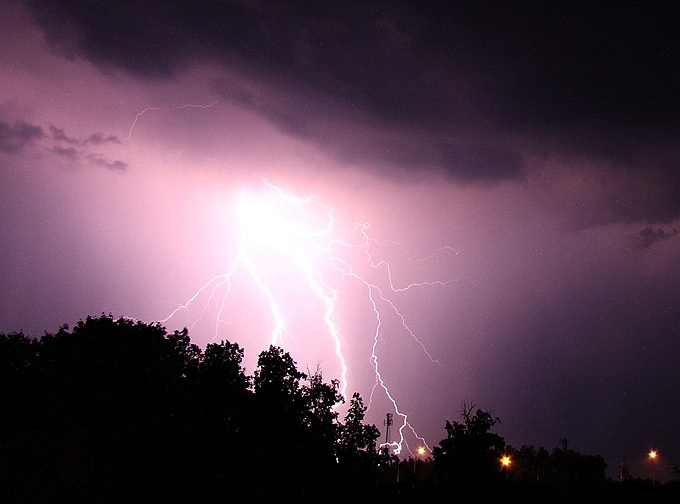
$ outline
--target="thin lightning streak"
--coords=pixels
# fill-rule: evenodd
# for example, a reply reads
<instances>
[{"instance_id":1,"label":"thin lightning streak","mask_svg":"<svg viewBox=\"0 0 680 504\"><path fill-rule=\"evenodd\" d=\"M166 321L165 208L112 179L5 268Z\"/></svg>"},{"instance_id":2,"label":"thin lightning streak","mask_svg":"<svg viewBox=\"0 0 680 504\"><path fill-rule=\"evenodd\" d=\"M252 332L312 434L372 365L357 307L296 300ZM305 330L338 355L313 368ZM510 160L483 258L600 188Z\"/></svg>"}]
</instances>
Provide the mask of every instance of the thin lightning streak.
<instances>
[{"instance_id":1,"label":"thin lightning streak","mask_svg":"<svg viewBox=\"0 0 680 504\"><path fill-rule=\"evenodd\" d=\"M212 103L207 105L197 104L188 104L179 106L169 107L148 107L143 110L136 115L129 130L128 134L125 140L126 144L131 139L133 132L138 121L146 112L158 110L167 110L171 111L184 109L187 108L198 108L205 109L210 108L217 104L219 100L216 100Z\"/></svg>"},{"instance_id":2,"label":"thin lightning streak","mask_svg":"<svg viewBox=\"0 0 680 504\"><path fill-rule=\"evenodd\" d=\"M370 223L356 223L352 233L360 239L354 243L331 237L334 223L332 208L316 201L317 194L306 198L296 198L264 180L264 185L277 195L275 204L242 191L238 202L239 228L238 252L227 273L213 277L186 302L178 307L160 322L167 322L182 311L187 310L206 295L208 300L203 306L199 318L203 317L209 306L216 300L219 306L215 322L215 334L213 340L218 336L221 324L227 324L227 302L231 292L233 276L240 270L245 271L255 286L265 296L272 321L271 344L283 346L284 336L295 341L286 323L287 313L281 309L280 300L263 274L255 257L260 252L275 253L283 259L292 261L305 284L323 306L323 318L327 333L333 343L336 358L340 368L340 392L347 398L348 372L336 310L338 291L325 281L319 268L324 263L344 276L354 279L364 286L376 321L370 359L375 378L368 403L370 409L376 389L381 389L391 404L397 416L401 418L398 441L386 443L398 455L404 447L413 454L405 438L405 431L409 430L422 445L430 449L424 438L419 435L409 421L407 414L401 410L395 397L381 373L380 361L377 348L383 325L383 316L379 304L386 305L412 340L416 342L431 362L444 368L430 353L408 324L404 316L390 298L389 293L403 293L412 289L429 287L451 289L452 281L426 281L399 286L393 281L391 265L385 260L374 261L371 255L371 244L380 244L369 237ZM333 251L356 249L365 257L363 264L386 277L386 288L382 288L362 275L351 263ZM291 208L302 211L304 216L312 211L311 205L322 210L323 221L315 226L306 225L303 219L295 218L298 214L284 211ZM448 246L434 252L430 257L442 251L453 251Z\"/></svg>"},{"instance_id":3,"label":"thin lightning streak","mask_svg":"<svg viewBox=\"0 0 680 504\"><path fill-rule=\"evenodd\" d=\"M417 287L428 287L439 286L451 290L450 284L454 283L454 280L444 282L440 281L432 281L412 283L400 288L395 287L392 276L391 267L389 263L383 260L378 262L374 262L370 253L370 245L372 241L367 232L370 228L370 224L365 223L360 225L355 225L355 230L359 232L363 238L362 242L358 245L353 246L342 242L338 242L345 246L362 248L363 252L366 257L366 263L377 270L383 266L386 270L390 290L395 293L408 291ZM365 284L369 289L374 288L379 292L381 300L387 303L401 321L402 325L408 333L411 338L419 345L431 362L443 368L442 364L432 356L408 324L402 314L391 300L382 295L382 290L376 286L367 282L361 277L352 273L353 276ZM416 261L408 260L413 263L422 262L435 256L436 253L445 250L454 250L450 247L442 247L426 258ZM393 241L385 242L381 242L373 241L378 244L391 243L398 245L404 249L403 245Z\"/></svg>"},{"instance_id":4,"label":"thin lightning streak","mask_svg":"<svg viewBox=\"0 0 680 504\"><path fill-rule=\"evenodd\" d=\"M371 390L368 403L368 409L370 409L375 391L378 386L383 390L386 396L391 403L397 416L402 417L402 422L398 430L400 439L395 442L389 442L381 444L381 448L387 446L391 447L396 455L400 454L404 444L411 455L414 455L404 437L404 430L408 428L421 444L431 451L425 439L417 433L408 420L408 415L402 412L380 372L379 359L377 353L377 347L382 325L381 313L373 293L376 292L381 300L387 303L399 318L410 336L418 343L431 361L442 367L440 363L432 357L423 344L415 335L406 323L404 318L392 301L386 298L379 287L369 282L355 272L348 263L340 260L341 264L348 268L345 273L363 283L367 289L369 299L372 306L376 321L376 325L370 359L375 375L375 382ZM365 224L359 227L365 240L363 246L367 248L370 242L366 231L370 226ZM401 289L395 289L390 276L389 283L390 289L395 292L404 291L411 287L422 284L413 284ZM447 282L433 282L427 284L438 285L445 285ZM368 263L373 265L369 255Z\"/></svg>"},{"instance_id":5,"label":"thin lightning streak","mask_svg":"<svg viewBox=\"0 0 680 504\"><path fill-rule=\"evenodd\" d=\"M380 289L374 286L369 286L369 297L373 306L374 312L377 320L377 324L372 347L371 360L374 368L376 379L376 386L379 384L392 404L396 414L402 418L402 423L398 430L400 437L398 442L382 444L381 447L388 446L392 447L395 454L400 454L402 450L402 444L405 444L410 454L413 454L405 440L403 432L406 427L410 429L417 439L431 451L424 438L418 435L415 430L408 421L408 416L400 410L396 400L393 397L389 389L385 383L379 370L379 362L376 351L382 321L372 292L374 288L379 294L381 299L384 299ZM369 407L372 400L373 392L375 388L374 385L369 402Z\"/></svg>"}]
</instances>

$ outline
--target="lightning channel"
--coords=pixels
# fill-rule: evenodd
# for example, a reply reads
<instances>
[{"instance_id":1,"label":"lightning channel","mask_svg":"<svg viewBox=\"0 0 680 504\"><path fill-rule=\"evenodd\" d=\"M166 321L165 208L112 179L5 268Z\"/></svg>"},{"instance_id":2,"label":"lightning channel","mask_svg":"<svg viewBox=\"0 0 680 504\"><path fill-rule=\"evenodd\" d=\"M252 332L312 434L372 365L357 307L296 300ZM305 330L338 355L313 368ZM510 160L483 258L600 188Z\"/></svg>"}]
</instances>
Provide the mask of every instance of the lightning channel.
<instances>
[{"instance_id":1,"label":"lightning channel","mask_svg":"<svg viewBox=\"0 0 680 504\"><path fill-rule=\"evenodd\" d=\"M260 197L241 190L238 203L238 243L237 252L226 273L213 277L185 302L176 308L160 322L164 323L205 299L197 320L205 316L209 307L217 303L213 341L219 336L221 326L229 324L227 303L232 290L232 283L237 272L242 270L266 300L271 324L271 344L283 347L288 339L295 342L295 335L289 328L287 320L291 316L282 307L283 300L262 270L263 259L257 255L265 253L268 260L282 260L288 265L293 265L297 275L313 296L321 304L326 335L330 338L340 372L340 393L347 398L349 371L337 309L338 291L324 275L324 265L363 286L375 320L371 353L369 360L375 379L368 402L369 410L378 389L384 393L401 423L397 431L399 439L385 444L398 456L404 449L413 454L404 434L409 431L423 447L430 449L426 441L414 428L383 375L377 344L382 336L384 316L391 314L432 363L443 368L442 364L430 353L392 299L391 294L407 292L412 289L439 288L451 290L451 284L457 280L416 282L401 286L394 283L391 264L387 260L374 261L370 247L382 244L369 236L370 223L358 223L344 235L358 237L353 239L335 237L333 208L318 201L318 195L300 198L291 195L275 185L263 180L268 196ZM360 272L366 266L387 278L383 287ZM356 249L364 259L357 264L341 255L339 251L346 251ZM449 246L433 252L432 257L439 252L454 252ZM315 214L312 224L304 219L310 214Z\"/></svg>"},{"instance_id":2,"label":"lightning channel","mask_svg":"<svg viewBox=\"0 0 680 504\"><path fill-rule=\"evenodd\" d=\"M137 114L136 115L131 125L127 136L125 140L126 143L130 141L131 138L136 125L140 118L148 112L152 111L163 110L172 111L184 109L189 108L199 108L204 109L211 108L218 103L219 100L215 100L215 101L209 104L188 104L170 107L166 106L152 107L153 106L147 107Z\"/></svg>"}]
</instances>

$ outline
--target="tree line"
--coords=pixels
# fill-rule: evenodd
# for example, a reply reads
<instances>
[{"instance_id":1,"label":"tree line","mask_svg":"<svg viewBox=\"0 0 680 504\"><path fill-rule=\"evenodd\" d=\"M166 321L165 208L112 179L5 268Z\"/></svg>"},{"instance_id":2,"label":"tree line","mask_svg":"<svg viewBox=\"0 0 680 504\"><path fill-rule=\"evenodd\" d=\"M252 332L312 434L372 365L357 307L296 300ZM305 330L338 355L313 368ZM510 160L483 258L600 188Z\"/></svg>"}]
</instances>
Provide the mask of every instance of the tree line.
<instances>
[{"instance_id":1,"label":"tree line","mask_svg":"<svg viewBox=\"0 0 680 504\"><path fill-rule=\"evenodd\" d=\"M75 327L62 326L57 332L34 340L19 333L0 335L0 490L5 502L208 502L240 497L253 501L294 498L312 502L347 479L365 486L382 459L376 445L379 429L363 423L366 407L357 393L350 400L345 418L340 420L334 406L344 400L338 392L338 381L324 382L321 372L302 373L289 354L274 346L260 354L253 376L247 376L242 365L243 348L228 341L207 344L204 351L190 341L187 330L169 333L159 324L148 324L104 315L79 322Z\"/></svg>"},{"instance_id":2,"label":"tree line","mask_svg":"<svg viewBox=\"0 0 680 504\"><path fill-rule=\"evenodd\" d=\"M566 448L548 451L531 447L511 448L493 429L500 419L466 401L462 405L459 421L445 422L446 435L429 457L401 461L378 445L379 428L363 422L366 408L359 393L350 397L345 417L340 418L335 406L346 399L340 395L337 381L325 382L320 371L302 373L290 355L274 345L260 354L252 376L247 375L242 365L244 351L238 344L227 341L207 344L204 350L192 343L186 329L169 333L163 326L102 315L33 339L20 333L0 334L0 502L222 502L239 499L249 502L337 502L446 500L455 495L472 502L486 502L499 496L524 502L537 502L556 497L582 502L595 495L603 499L589 502L621 502L604 473L606 466L602 457L582 455ZM502 455L510 456L511 466L500 465Z\"/></svg>"}]
</instances>

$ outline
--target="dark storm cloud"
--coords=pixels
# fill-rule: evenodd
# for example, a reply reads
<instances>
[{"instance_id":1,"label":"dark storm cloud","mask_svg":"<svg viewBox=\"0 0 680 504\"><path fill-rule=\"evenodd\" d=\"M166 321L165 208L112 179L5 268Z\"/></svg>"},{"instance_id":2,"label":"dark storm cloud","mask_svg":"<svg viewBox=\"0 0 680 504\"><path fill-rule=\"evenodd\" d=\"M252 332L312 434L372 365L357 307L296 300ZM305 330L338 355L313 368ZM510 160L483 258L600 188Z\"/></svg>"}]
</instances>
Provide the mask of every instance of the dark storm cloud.
<instances>
[{"instance_id":1,"label":"dark storm cloud","mask_svg":"<svg viewBox=\"0 0 680 504\"><path fill-rule=\"evenodd\" d=\"M77 163L83 158L87 159L93 165L115 170L126 170L127 164L119 160L111 161L100 155L95 153L88 153L87 150L77 149L74 145L81 146L85 149L89 145L99 146L107 143L122 144L117 136L113 135L106 135L100 132L94 133L82 140L75 137L68 136L63 128L58 128L53 125L49 125L48 129L52 140L65 144L68 146L54 145L48 150L53 154Z\"/></svg>"},{"instance_id":2,"label":"dark storm cloud","mask_svg":"<svg viewBox=\"0 0 680 504\"><path fill-rule=\"evenodd\" d=\"M658 242L666 240L670 238L677 237L679 232L675 227L671 230L666 230L659 228L655 228L650 225L639 232L636 236L636 241L640 247L647 248Z\"/></svg>"},{"instance_id":3,"label":"dark storm cloud","mask_svg":"<svg viewBox=\"0 0 680 504\"><path fill-rule=\"evenodd\" d=\"M678 48L674 36L678 14L660 7L625 7L573 2L566 6L461 4L450 2L344 2L336 7L304 5L296 2L152 2L90 2L83 0L48 2L31 1L35 19L46 31L50 42L72 57L79 54L100 65L117 65L142 78L170 77L195 60L219 59L231 68L249 69L264 78L307 83L348 100L389 120L412 119L449 123L452 114L470 121L481 112L517 126L517 121L544 122L579 120L587 116L628 124L677 117ZM476 96L487 100L472 107L465 99Z\"/></svg>"},{"instance_id":4,"label":"dark storm cloud","mask_svg":"<svg viewBox=\"0 0 680 504\"><path fill-rule=\"evenodd\" d=\"M88 154L87 158L90 162L96 166L118 171L125 171L128 167L127 163L119 160L110 161L104 157L98 155L92 154Z\"/></svg>"},{"instance_id":5,"label":"dark storm cloud","mask_svg":"<svg viewBox=\"0 0 680 504\"><path fill-rule=\"evenodd\" d=\"M118 171L123 171L127 169L128 165L122 161L118 160L110 161L105 157L98 154L91 153L87 154L73 147L63 147L56 145L51 147L50 152L56 155L69 160L76 164L78 164L84 157L90 164L95 166Z\"/></svg>"},{"instance_id":6,"label":"dark storm cloud","mask_svg":"<svg viewBox=\"0 0 680 504\"><path fill-rule=\"evenodd\" d=\"M79 144L80 142L76 138L70 137L66 135L64 129L60 128L50 125L49 130L53 140L63 142L74 144Z\"/></svg>"},{"instance_id":7,"label":"dark storm cloud","mask_svg":"<svg viewBox=\"0 0 680 504\"><path fill-rule=\"evenodd\" d=\"M120 139L115 135L105 135L104 133L100 132L93 133L83 140L73 137L68 136L63 128L58 128L50 124L49 129L50 133L53 140L66 143L73 144L86 145L84 144L101 145L107 143L121 144Z\"/></svg>"},{"instance_id":8,"label":"dark storm cloud","mask_svg":"<svg viewBox=\"0 0 680 504\"><path fill-rule=\"evenodd\" d=\"M85 143L89 143L95 145L101 145L107 143L121 144L122 143L119 138L115 135L106 135L100 132L98 132L91 135L82 142Z\"/></svg>"},{"instance_id":9,"label":"dark storm cloud","mask_svg":"<svg viewBox=\"0 0 680 504\"><path fill-rule=\"evenodd\" d=\"M30 4L36 22L45 30L49 44L70 58L84 57L104 69L119 68L142 79L171 78L195 63L213 62L241 80L240 85L221 80L215 87L222 96L268 117L286 131L313 141L344 159L390 162L414 172L436 168L461 181L492 181L521 178L526 170L524 153L577 157L631 170L667 174L655 151L671 142L676 148L680 107L680 53L676 33L680 15L671 4L617 5L600 2L539 3L381 2L338 2L334 6L284 2L198 2L178 0L173 2L35 1ZM651 205L640 212L679 214L678 205L662 210ZM363 129L362 137L348 133L350 126ZM668 191L680 190L676 177L666 176L675 183Z\"/></svg>"},{"instance_id":10,"label":"dark storm cloud","mask_svg":"<svg viewBox=\"0 0 680 504\"><path fill-rule=\"evenodd\" d=\"M351 104L338 104L334 97L299 88L291 89L287 85L274 89L252 85L245 85L237 80L224 78L213 80L213 87L221 97L267 118L283 130L300 137L321 143L339 159L354 163L364 162L387 163L392 167L407 168L406 177L417 175L420 170L440 169L449 173L461 182L494 181L521 177L523 168L521 153L513 146L495 139L481 138L469 132L451 134L429 126L418 129L410 125L394 125L352 108ZM395 176L395 171L390 171L390 176ZM369 130L378 130L377 134Z\"/></svg>"},{"instance_id":11,"label":"dark storm cloud","mask_svg":"<svg viewBox=\"0 0 680 504\"><path fill-rule=\"evenodd\" d=\"M68 147L66 148L58 146L53 146L49 151L59 156L74 160L75 160L79 157L80 153L78 150L72 147Z\"/></svg>"},{"instance_id":12,"label":"dark storm cloud","mask_svg":"<svg viewBox=\"0 0 680 504\"><path fill-rule=\"evenodd\" d=\"M41 127L22 121L16 121L12 124L0 120L0 151L7 153L15 153L23 149L29 143L34 140L43 138L45 135L44 131Z\"/></svg>"}]
</instances>

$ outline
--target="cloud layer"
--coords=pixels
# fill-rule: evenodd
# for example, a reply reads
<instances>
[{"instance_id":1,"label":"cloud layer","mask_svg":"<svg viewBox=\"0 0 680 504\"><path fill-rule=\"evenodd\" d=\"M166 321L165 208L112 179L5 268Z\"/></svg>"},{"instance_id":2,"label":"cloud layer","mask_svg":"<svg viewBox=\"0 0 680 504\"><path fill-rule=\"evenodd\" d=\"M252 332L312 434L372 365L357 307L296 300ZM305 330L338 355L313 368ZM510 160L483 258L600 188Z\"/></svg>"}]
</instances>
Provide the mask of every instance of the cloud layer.
<instances>
[{"instance_id":1,"label":"cloud layer","mask_svg":"<svg viewBox=\"0 0 680 504\"><path fill-rule=\"evenodd\" d=\"M679 50L672 41L679 19L673 9L580 2L562 6L496 4L345 2L331 8L288 2L129 2L117 3L74 1L48 2L32 1L33 18L43 28L52 47L69 58L85 58L106 71L118 69L145 81L169 80L196 64L212 64L224 71L213 83L218 96L269 119L285 132L316 143L344 162L371 168L385 176L412 180L438 173L462 183L495 183L505 180L522 180L554 158L575 159L608 176L624 179L627 172L647 174L658 183L646 195L647 201L625 200L612 219L668 220L680 215L680 202L671 196L680 188L677 133L680 105L677 90L680 84Z\"/></svg>"}]
</instances>

